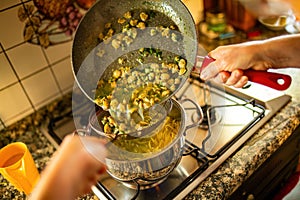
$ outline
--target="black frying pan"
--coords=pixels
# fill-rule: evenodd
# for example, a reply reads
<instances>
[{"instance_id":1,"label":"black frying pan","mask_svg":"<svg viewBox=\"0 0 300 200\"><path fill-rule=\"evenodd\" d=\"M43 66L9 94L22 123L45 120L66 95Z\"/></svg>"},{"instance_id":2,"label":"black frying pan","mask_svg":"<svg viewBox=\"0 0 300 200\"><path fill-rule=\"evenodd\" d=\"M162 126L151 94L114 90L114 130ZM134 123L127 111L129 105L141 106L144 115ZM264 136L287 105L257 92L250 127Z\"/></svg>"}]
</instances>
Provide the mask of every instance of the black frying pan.
<instances>
[{"instance_id":1,"label":"black frying pan","mask_svg":"<svg viewBox=\"0 0 300 200\"><path fill-rule=\"evenodd\" d=\"M171 1L155 0L150 1L142 0L135 1L123 0L99 0L89 9L81 21L77 29L73 43L72 50L72 62L75 79L80 88L90 100L94 101L94 92L97 86L98 81L104 76L108 66L112 62L126 52L108 50L105 57L101 58L95 56L97 53L99 44L98 34L104 30L105 24L113 19L122 17L125 12L132 10L139 9L159 11L169 17L174 21L183 37L183 48L177 49L176 45L172 51L179 51L180 54L184 54L188 63L187 67L187 71L181 80L181 84L176 89L170 96L176 93L188 77L193 67L196 60L197 50L197 38L195 26L193 19L187 8L185 6L180 0L169 0ZM156 45L163 45L158 48L166 48L169 50L173 48L169 46L163 46L165 42L158 42L155 40L142 39L143 45L131 47L136 49L144 47Z\"/></svg>"}]
</instances>

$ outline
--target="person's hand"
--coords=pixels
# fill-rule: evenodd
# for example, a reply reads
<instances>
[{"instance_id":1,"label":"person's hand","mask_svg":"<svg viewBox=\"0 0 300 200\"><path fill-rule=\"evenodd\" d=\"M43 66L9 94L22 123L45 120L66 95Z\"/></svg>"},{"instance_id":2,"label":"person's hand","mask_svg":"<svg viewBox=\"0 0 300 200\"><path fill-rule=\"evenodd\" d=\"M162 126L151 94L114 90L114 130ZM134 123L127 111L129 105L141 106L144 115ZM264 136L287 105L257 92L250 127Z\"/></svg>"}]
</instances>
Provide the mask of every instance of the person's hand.
<instances>
[{"instance_id":1,"label":"person's hand","mask_svg":"<svg viewBox=\"0 0 300 200\"><path fill-rule=\"evenodd\" d=\"M41 179L37 186L33 192L30 199L74 199L77 197L90 192L92 186L96 183L100 176L106 169L105 165L98 159L104 160L106 156L106 151L103 141L94 137L87 136L85 137L80 137L77 135L69 135L66 136L57 152L56 152L44 171L41 175ZM93 144L93 154L97 154L96 157L89 152L83 144L83 139L85 143Z\"/></svg>"},{"instance_id":2,"label":"person's hand","mask_svg":"<svg viewBox=\"0 0 300 200\"><path fill-rule=\"evenodd\" d=\"M252 13L252 15L257 16L255 17L264 16L277 16L281 15L288 14L291 9L292 5L291 7L290 1L296 1L294 0L239 0L239 1L245 8L246 9Z\"/></svg>"},{"instance_id":3,"label":"person's hand","mask_svg":"<svg viewBox=\"0 0 300 200\"><path fill-rule=\"evenodd\" d=\"M231 85L239 88L244 86L248 82L248 77L243 75L243 70L250 68L257 70L266 70L273 67L271 62L268 61L269 59L263 55L265 55L264 50L260 44L262 42L257 41L253 42L248 42L237 44L224 46L220 46L215 49L207 54L211 57L215 59L215 61L211 63L201 71L200 78L203 80L213 79L218 82L224 83L227 85Z\"/></svg>"},{"instance_id":4,"label":"person's hand","mask_svg":"<svg viewBox=\"0 0 300 200\"><path fill-rule=\"evenodd\" d=\"M291 67L300 68L300 57L297 55L300 50L300 34L294 34L288 35L279 36L263 40L247 42L231 45L218 47L207 55L215 59L215 61L211 63L203 69L201 71L200 77L202 80L215 79L216 81L237 87L242 87L247 83L248 79L247 77L243 75L243 71L250 68L254 70L263 70L285 68Z\"/></svg>"}]
</instances>

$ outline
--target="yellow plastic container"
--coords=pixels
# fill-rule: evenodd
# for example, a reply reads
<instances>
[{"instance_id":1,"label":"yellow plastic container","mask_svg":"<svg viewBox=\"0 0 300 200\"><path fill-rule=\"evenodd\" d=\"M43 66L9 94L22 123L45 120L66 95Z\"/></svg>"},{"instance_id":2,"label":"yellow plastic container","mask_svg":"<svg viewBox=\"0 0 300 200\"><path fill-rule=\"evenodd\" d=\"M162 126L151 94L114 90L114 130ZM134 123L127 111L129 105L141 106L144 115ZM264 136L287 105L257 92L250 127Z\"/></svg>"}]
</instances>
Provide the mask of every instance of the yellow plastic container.
<instances>
[{"instance_id":1,"label":"yellow plastic container","mask_svg":"<svg viewBox=\"0 0 300 200\"><path fill-rule=\"evenodd\" d=\"M39 180L40 176L33 159L25 143L20 142L16 142L8 145L4 147L0 150L0 173L13 185L20 191L26 193L24 194L29 195Z\"/></svg>"}]
</instances>

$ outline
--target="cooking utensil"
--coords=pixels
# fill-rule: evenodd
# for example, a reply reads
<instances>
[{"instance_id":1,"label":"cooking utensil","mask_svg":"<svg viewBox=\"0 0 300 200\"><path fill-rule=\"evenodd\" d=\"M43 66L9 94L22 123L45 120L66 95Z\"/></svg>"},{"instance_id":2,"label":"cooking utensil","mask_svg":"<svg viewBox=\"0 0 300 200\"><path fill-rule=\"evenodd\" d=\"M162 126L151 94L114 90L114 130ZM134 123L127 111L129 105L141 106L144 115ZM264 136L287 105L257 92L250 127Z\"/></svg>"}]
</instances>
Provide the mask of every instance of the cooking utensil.
<instances>
[{"instance_id":1,"label":"cooking utensil","mask_svg":"<svg viewBox=\"0 0 300 200\"><path fill-rule=\"evenodd\" d=\"M170 99L172 106L171 110L168 112L168 116L179 121L179 129L172 141L162 148L155 152L145 153L137 153L123 149L114 144L114 140L108 139L107 137L103 137L103 127L93 125L95 118L94 112L91 112L91 116L90 120L92 120L85 129L76 129L73 134L77 134L82 137L82 142L85 147L94 157L107 166L107 171L111 176L120 181L125 182L132 188L141 187L140 189L144 189L152 187L165 179L173 170L177 166L181 159L185 142L185 137L186 131L201 124L204 118L203 112L201 108L197 103L190 99L182 99L180 102L172 98ZM97 149L97 143L92 143L88 140L84 140L85 136L92 136L104 139L107 152L106 159L101 156L95 155L95 152L100 152L93 149ZM188 117L183 105L188 102L188 108L192 110L194 105L197 117L195 121L187 125L187 119L192 116ZM96 117L100 115L105 115L105 111L100 110L96 113Z\"/></svg>"},{"instance_id":2,"label":"cooking utensil","mask_svg":"<svg viewBox=\"0 0 300 200\"><path fill-rule=\"evenodd\" d=\"M157 0L153 1L132 1L124 0L118 1L108 0L104 1L100 0L95 3L88 11L82 19L76 31L72 49L72 62L75 79L79 87L88 98L94 102L95 98L95 92L97 88L99 80L102 80L111 76L115 68L109 64L119 59L123 55L130 54L133 50L137 50L141 48L153 48L170 51L185 58L187 63L187 71L184 75L180 76L180 81L168 96L161 101L155 103L164 103L180 89L189 75L195 63L197 51L197 36L194 22L192 16L184 5L180 0L168 1ZM158 38L157 37L145 38L141 33L135 40L135 44L122 49L106 48L104 42L99 43L98 35L106 29L105 25L113 19L123 18L124 13L136 10L145 11L153 10L162 13L173 21L179 29L181 35L183 48L179 48L179 44L167 44L166 40L162 37ZM97 56L99 49L105 48L105 55L102 57ZM112 115L123 113L114 110L110 111ZM164 21L165 17L159 19L156 26L160 26L160 21ZM117 38L118 34L112 35L112 40ZM123 96L129 96L131 93L126 92ZM150 30L145 29L143 33ZM133 129L131 133L137 131ZM169 34L172 34L171 29ZM135 86L139 87L140 85Z\"/></svg>"},{"instance_id":3,"label":"cooking utensil","mask_svg":"<svg viewBox=\"0 0 300 200\"><path fill-rule=\"evenodd\" d=\"M81 89L90 100L94 101L95 96L94 92L100 79L108 76L108 71L112 72L113 69L107 70L109 65L123 55L137 49L147 47L152 47L152 45L158 45L154 48L165 50L172 51L172 47L177 55L184 55L187 62L187 72L181 78L181 82L169 96L170 97L176 93L188 77L195 63L197 51L197 37L195 25L192 16L188 10L180 0L166 1L159 0L151 1L137 1L119 0L121 1L108 0L104 1L100 0L95 3L89 10L82 19L76 31L72 48L72 63L75 79ZM166 45L165 40L155 41L157 39L142 38L136 37L142 42L137 46L132 46L129 50L127 49L124 51L112 49L111 51L107 51L104 57L100 58L96 56L100 46L98 36L105 28L105 24L115 18L122 18L125 12L138 9L139 10L153 10L162 13L174 21L180 32L183 38L182 44L184 45L184 49L177 49L178 45ZM159 20L164 21L164 19Z\"/></svg>"},{"instance_id":4,"label":"cooking utensil","mask_svg":"<svg viewBox=\"0 0 300 200\"><path fill-rule=\"evenodd\" d=\"M244 75L247 76L249 81L255 82L269 87L278 90L286 90L290 85L292 80L290 76L288 75L277 73L265 71L260 71L249 69L245 70L244 71ZM215 59L209 56L198 56L199 58L203 60L201 66L199 75L200 74L202 70L210 64L210 63L215 61Z\"/></svg>"},{"instance_id":5,"label":"cooking utensil","mask_svg":"<svg viewBox=\"0 0 300 200\"><path fill-rule=\"evenodd\" d=\"M137 153L125 150L114 144L114 141L108 140L106 145L107 151L107 155L105 162L109 174L116 179L125 182L133 182L133 188L138 182L140 186L148 186L156 183L166 177L176 167L180 160L183 152L183 147L185 143L185 132L189 129L199 125L203 120L203 113L200 106L190 99L185 99L180 102L174 99L170 99L172 102L172 108L168 114L170 118L179 120L180 126L175 138L169 144L155 152L147 153ZM187 115L183 105L184 103L188 103L189 108L192 108L190 103L195 106L197 117L197 121L187 125ZM80 131L82 136L88 135L101 137L102 126L90 128L90 123L87 129ZM103 114L103 110L96 114L99 115Z\"/></svg>"}]
</instances>

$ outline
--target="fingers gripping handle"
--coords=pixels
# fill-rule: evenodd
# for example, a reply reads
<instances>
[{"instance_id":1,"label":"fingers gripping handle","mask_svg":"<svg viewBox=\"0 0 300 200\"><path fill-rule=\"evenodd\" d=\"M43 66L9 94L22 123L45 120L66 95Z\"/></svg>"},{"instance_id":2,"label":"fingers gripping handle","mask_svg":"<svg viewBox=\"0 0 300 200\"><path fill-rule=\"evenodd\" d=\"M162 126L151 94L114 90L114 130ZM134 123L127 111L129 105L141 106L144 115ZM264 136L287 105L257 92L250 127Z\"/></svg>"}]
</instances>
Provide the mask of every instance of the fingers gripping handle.
<instances>
[{"instance_id":1,"label":"fingers gripping handle","mask_svg":"<svg viewBox=\"0 0 300 200\"><path fill-rule=\"evenodd\" d=\"M210 63L215 61L215 59L209 56L205 56L203 59L202 64L200 70L200 74L202 70L207 67Z\"/></svg>"},{"instance_id":2,"label":"fingers gripping handle","mask_svg":"<svg viewBox=\"0 0 300 200\"><path fill-rule=\"evenodd\" d=\"M244 75L247 76L249 81L261 84L277 90L284 90L288 89L291 84L292 78L288 75L277 73L264 71L260 71L249 69L246 70L244 70ZM209 56L205 56L203 60L200 72L208 65L212 62L216 60L215 59Z\"/></svg>"}]
</instances>

